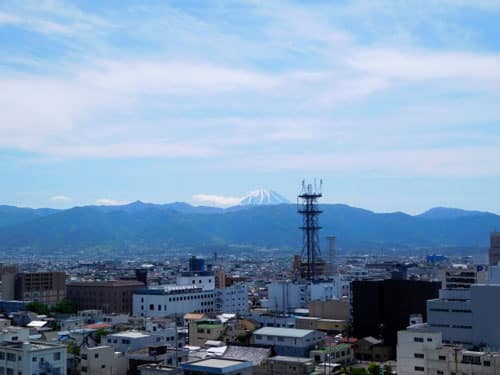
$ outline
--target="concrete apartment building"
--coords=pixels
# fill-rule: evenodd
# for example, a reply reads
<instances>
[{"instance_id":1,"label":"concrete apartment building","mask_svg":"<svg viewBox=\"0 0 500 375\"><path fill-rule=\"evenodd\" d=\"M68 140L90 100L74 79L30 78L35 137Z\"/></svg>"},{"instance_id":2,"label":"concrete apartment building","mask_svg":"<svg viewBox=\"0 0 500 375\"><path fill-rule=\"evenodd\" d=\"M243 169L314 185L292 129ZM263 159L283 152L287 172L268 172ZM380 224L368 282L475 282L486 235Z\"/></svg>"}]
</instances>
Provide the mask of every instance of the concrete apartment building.
<instances>
[{"instance_id":1,"label":"concrete apartment building","mask_svg":"<svg viewBox=\"0 0 500 375\"><path fill-rule=\"evenodd\" d=\"M440 298L427 301L427 314L429 327L442 333L443 342L450 344L459 344L469 348L476 347L487 347L491 350L500 350L500 326L498 322L500 315L500 304L495 302L500 301L500 284L476 284L468 288L440 290Z\"/></svg>"},{"instance_id":2,"label":"concrete apartment building","mask_svg":"<svg viewBox=\"0 0 500 375\"><path fill-rule=\"evenodd\" d=\"M461 346L443 344L441 340L441 333L431 329L426 324L421 324L408 327L406 330L398 332L397 361L397 375L492 375L497 374L500 370L500 353L496 352L477 351L473 351L465 349Z\"/></svg>"},{"instance_id":3,"label":"concrete apartment building","mask_svg":"<svg viewBox=\"0 0 500 375\"><path fill-rule=\"evenodd\" d=\"M40 375L44 374L63 375L67 373L67 350L65 345L29 340L29 329L18 327L6 327L1 331L0 338L0 374L10 374L14 375L21 374Z\"/></svg>"},{"instance_id":4,"label":"concrete apartment building","mask_svg":"<svg viewBox=\"0 0 500 375\"><path fill-rule=\"evenodd\" d=\"M35 301L46 304L50 306L55 305L66 297L66 272L24 272L16 274L14 283L15 299L22 301Z\"/></svg>"},{"instance_id":5,"label":"concrete apartment building","mask_svg":"<svg viewBox=\"0 0 500 375\"><path fill-rule=\"evenodd\" d=\"M478 283L484 283L488 282L489 271L488 266L480 265L452 265L454 266L439 270L438 276L442 283L442 289L447 289L468 288L472 285Z\"/></svg>"},{"instance_id":6,"label":"concrete apartment building","mask_svg":"<svg viewBox=\"0 0 500 375\"><path fill-rule=\"evenodd\" d=\"M119 375L127 373L128 361L122 353L115 352L112 346L107 346L85 347L85 346L81 348L80 355L80 370L82 374L101 375Z\"/></svg>"},{"instance_id":7,"label":"concrete apartment building","mask_svg":"<svg viewBox=\"0 0 500 375\"><path fill-rule=\"evenodd\" d=\"M78 310L100 309L107 313L121 313L130 314L132 311L132 294L138 289L144 287L144 283L134 280L114 280L112 281L101 281L71 282L67 284L67 298L74 303Z\"/></svg>"},{"instance_id":8,"label":"concrete apartment building","mask_svg":"<svg viewBox=\"0 0 500 375\"><path fill-rule=\"evenodd\" d=\"M272 346L278 355L297 357L309 357L309 352L317 345L323 342L325 335L323 332L311 330L288 328L264 327L254 331L252 335L253 343L259 346Z\"/></svg>"}]
</instances>

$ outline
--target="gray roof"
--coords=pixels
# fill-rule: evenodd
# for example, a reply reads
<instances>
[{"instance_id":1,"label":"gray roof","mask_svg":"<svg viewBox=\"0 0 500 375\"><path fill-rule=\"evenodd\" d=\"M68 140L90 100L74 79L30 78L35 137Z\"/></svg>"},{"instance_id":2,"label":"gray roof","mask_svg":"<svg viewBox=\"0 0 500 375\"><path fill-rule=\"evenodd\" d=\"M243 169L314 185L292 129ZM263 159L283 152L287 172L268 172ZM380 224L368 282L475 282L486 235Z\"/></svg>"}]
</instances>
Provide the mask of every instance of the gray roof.
<instances>
[{"instance_id":1,"label":"gray roof","mask_svg":"<svg viewBox=\"0 0 500 375\"><path fill-rule=\"evenodd\" d=\"M291 328L289 328L267 327L263 327L253 332L254 335L280 336L284 337L288 337L301 338L306 336L316 331L312 330Z\"/></svg>"},{"instance_id":2,"label":"gray roof","mask_svg":"<svg viewBox=\"0 0 500 375\"><path fill-rule=\"evenodd\" d=\"M263 360L271 355L271 349L269 348L249 347L230 345L224 353L223 358L234 359L239 359L248 361L252 361L254 366L260 365Z\"/></svg>"}]
</instances>

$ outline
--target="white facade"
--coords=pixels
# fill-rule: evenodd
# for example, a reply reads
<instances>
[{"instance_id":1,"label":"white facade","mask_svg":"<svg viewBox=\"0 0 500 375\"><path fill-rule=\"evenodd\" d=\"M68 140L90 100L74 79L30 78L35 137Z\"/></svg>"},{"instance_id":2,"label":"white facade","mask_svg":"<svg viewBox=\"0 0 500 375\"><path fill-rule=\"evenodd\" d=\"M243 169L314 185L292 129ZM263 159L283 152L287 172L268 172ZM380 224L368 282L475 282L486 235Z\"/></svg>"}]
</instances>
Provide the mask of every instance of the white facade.
<instances>
[{"instance_id":1,"label":"white facade","mask_svg":"<svg viewBox=\"0 0 500 375\"><path fill-rule=\"evenodd\" d=\"M313 283L309 282L275 281L267 285L268 289L268 300L263 301L263 306L274 312L291 312L296 309L301 308L307 308L310 302L316 300L324 301L338 299L342 297L345 293L344 283L338 275L331 280Z\"/></svg>"},{"instance_id":2,"label":"white facade","mask_svg":"<svg viewBox=\"0 0 500 375\"><path fill-rule=\"evenodd\" d=\"M496 375L500 370L500 353L496 352L484 352L470 351L465 349L460 346L448 345L442 345L439 332L433 332L424 325L411 326L406 330L398 332L397 359L397 371L398 375Z\"/></svg>"},{"instance_id":3,"label":"white facade","mask_svg":"<svg viewBox=\"0 0 500 375\"><path fill-rule=\"evenodd\" d=\"M437 331L441 331L443 335L443 342L451 344L460 344L469 347L473 346L473 333L472 331L473 319L471 299L471 288L462 288L460 289L441 289L439 292L439 299L427 300L427 316L429 327Z\"/></svg>"},{"instance_id":4,"label":"white facade","mask_svg":"<svg viewBox=\"0 0 500 375\"><path fill-rule=\"evenodd\" d=\"M198 312L202 313L215 312L215 298L216 294L214 290L210 291L204 291L200 288L184 287L178 287L173 288L171 287L152 289L142 289L133 293L133 315L145 317L162 317L178 315L183 315L190 312Z\"/></svg>"},{"instance_id":5,"label":"white facade","mask_svg":"<svg viewBox=\"0 0 500 375\"><path fill-rule=\"evenodd\" d=\"M487 347L491 350L500 350L500 326L498 322L500 315L500 293L500 284L475 284L469 288L441 290L439 299L427 301L427 316L429 327L437 331L441 331L443 335L443 343L460 344L468 348L477 347Z\"/></svg>"},{"instance_id":6,"label":"white facade","mask_svg":"<svg viewBox=\"0 0 500 375\"><path fill-rule=\"evenodd\" d=\"M66 346L62 345L31 341L26 341L17 343L5 342L0 343L0 374L10 374L15 375L19 374L40 375L45 374L62 375L67 373L67 351Z\"/></svg>"},{"instance_id":7,"label":"white facade","mask_svg":"<svg viewBox=\"0 0 500 375\"><path fill-rule=\"evenodd\" d=\"M200 288L204 291L213 290L215 287L215 275L211 272L185 272L177 275L176 280L176 285L181 286L191 286Z\"/></svg>"},{"instance_id":8,"label":"white facade","mask_svg":"<svg viewBox=\"0 0 500 375\"><path fill-rule=\"evenodd\" d=\"M441 332L436 332L425 328L425 325L419 324L420 325L411 326L406 330L398 332L397 355L397 371L398 375L405 375L428 374L427 367L428 367L427 360L430 354L442 345L442 336Z\"/></svg>"},{"instance_id":9,"label":"white facade","mask_svg":"<svg viewBox=\"0 0 500 375\"><path fill-rule=\"evenodd\" d=\"M198 313L207 313L216 312L246 314L248 311L248 290L246 284L236 284L230 287L217 289L203 290L202 288L187 286L180 286L137 290L133 296L133 313L136 316L149 317L162 317L178 315L182 315L193 312Z\"/></svg>"},{"instance_id":10,"label":"white facade","mask_svg":"<svg viewBox=\"0 0 500 375\"><path fill-rule=\"evenodd\" d=\"M118 333L106 335L103 341L107 346L113 347L114 351L119 352L126 353L129 351L133 351L141 349L150 346L165 345L166 340L161 336L157 336L142 332L138 331L127 331Z\"/></svg>"},{"instance_id":11,"label":"white facade","mask_svg":"<svg viewBox=\"0 0 500 375\"><path fill-rule=\"evenodd\" d=\"M99 346L90 348L82 347L80 354L81 359L80 366L80 370L82 374L101 375L118 375L125 374L128 369L128 361L122 353L115 352L112 346Z\"/></svg>"},{"instance_id":12,"label":"white facade","mask_svg":"<svg viewBox=\"0 0 500 375\"><path fill-rule=\"evenodd\" d=\"M226 313L239 314L243 315L247 314L249 310L248 301L248 288L246 284L234 284L233 286L217 289L215 289L216 295L216 311L219 312Z\"/></svg>"}]
</instances>

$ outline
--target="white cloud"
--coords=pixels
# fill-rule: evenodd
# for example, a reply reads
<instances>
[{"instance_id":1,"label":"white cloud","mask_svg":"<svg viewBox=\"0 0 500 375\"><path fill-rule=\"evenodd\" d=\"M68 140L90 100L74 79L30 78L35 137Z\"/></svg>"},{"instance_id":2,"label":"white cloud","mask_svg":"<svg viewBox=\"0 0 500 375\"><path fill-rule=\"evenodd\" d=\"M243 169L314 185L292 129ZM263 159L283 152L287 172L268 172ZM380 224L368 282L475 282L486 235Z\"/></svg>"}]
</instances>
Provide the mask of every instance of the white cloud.
<instances>
[{"instance_id":1,"label":"white cloud","mask_svg":"<svg viewBox=\"0 0 500 375\"><path fill-rule=\"evenodd\" d=\"M96 199L96 204L99 205L109 206L122 205L128 204L130 202L106 198L102 198L97 200Z\"/></svg>"},{"instance_id":2,"label":"white cloud","mask_svg":"<svg viewBox=\"0 0 500 375\"><path fill-rule=\"evenodd\" d=\"M192 196L192 203L199 205L206 205L220 207L228 207L236 205L241 201L241 198L236 197L224 196L205 194L197 194Z\"/></svg>"},{"instance_id":3,"label":"white cloud","mask_svg":"<svg viewBox=\"0 0 500 375\"><path fill-rule=\"evenodd\" d=\"M72 198L68 196L62 195L57 195L50 197L51 202L52 201L59 202L68 202L72 201Z\"/></svg>"}]
</instances>

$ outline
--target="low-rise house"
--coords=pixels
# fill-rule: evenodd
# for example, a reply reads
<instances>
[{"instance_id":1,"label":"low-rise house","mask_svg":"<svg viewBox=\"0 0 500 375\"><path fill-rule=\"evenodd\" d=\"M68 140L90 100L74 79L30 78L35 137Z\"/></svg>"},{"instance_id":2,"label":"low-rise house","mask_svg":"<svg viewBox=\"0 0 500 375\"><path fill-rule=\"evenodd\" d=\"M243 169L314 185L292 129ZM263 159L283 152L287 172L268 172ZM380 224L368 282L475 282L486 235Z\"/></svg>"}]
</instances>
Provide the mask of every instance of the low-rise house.
<instances>
[{"instance_id":1,"label":"low-rise house","mask_svg":"<svg viewBox=\"0 0 500 375\"><path fill-rule=\"evenodd\" d=\"M335 345L326 346L316 349L311 350L310 354L310 358L314 360L316 364L325 362L328 363L338 363L347 364L351 363L354 359L354 354L350 344L344 344L340 343Z\"/></svg>"},{"instance_id":2,"label":"low-rise house","mask_svg":"<svg viewBox=\"0 0 500 375\"><path fill-rule=\"evenodd\" d=\"M393 358L393 350L392 346L384 345L383 341L370 336L358 340L355 346L354 354L356 359L364 361L371 361L384 362L392 358Z\"/></svg>"},{"instance_id":3,"label":"low-rise house","mask_svg":"<svg viewBox=\"0 0 500 375\"><path fill-rule=\"evenodd\" d=\"M272 346L278 355L298 357L308 357L311 349L318 345L324 340L325 334L319 331L289 328L263 327L253 332L253 343L260 346Z\"/></svg>"},{"instance_id":4,"label":"low-rise house","mask_svg":"<svg viewBox=\"0 0 500 375\"><path fill-rule=\"evenodd\" d=\"M184 375L207 375L214 374L237 375L252 375L252 369L253 365L252 362L220 358L209 358L181 364L181 366Z\"/></svg>"},{"instance_id":5,"label":"low-rise house","mask_svg":"<svg viewBox=\"0 0 500 375\"><path fill-rule=\"evenodd\" d=\"M282 356L275 356L264 360L260 366L254 369L254 375L306 375L313 374L315 370L314 361L310 358Z\"/></svg>"}]
</instances>

